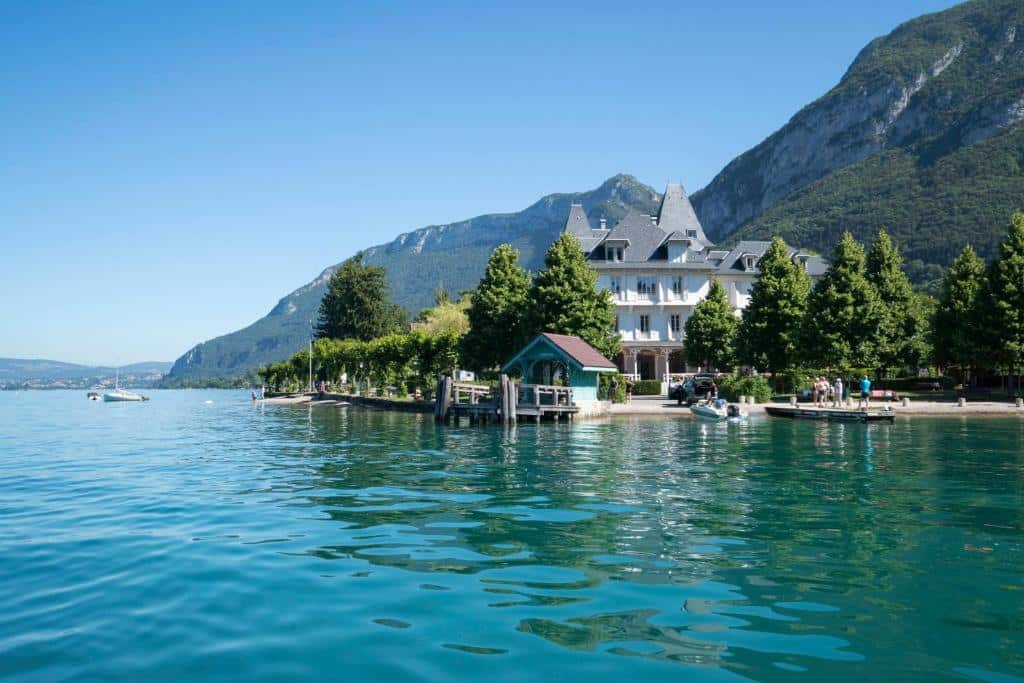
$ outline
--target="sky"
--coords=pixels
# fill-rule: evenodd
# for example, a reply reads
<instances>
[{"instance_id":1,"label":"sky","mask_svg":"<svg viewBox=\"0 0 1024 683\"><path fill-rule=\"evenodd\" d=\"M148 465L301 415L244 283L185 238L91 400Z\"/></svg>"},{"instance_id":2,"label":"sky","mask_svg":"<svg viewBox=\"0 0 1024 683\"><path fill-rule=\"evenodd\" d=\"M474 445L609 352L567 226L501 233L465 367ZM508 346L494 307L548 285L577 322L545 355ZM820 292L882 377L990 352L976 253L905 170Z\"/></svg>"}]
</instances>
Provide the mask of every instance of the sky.
<instances>
[{"instance_id":1,"label":"sky","mask_svg":"<svg viewBox=\"0 0 1024 683\"><path fill-rule=\"evenodd\" d=\"M124 364L146 360L173 360L196 343L243 327L269 312L278 299L364 247L389 241L404 231L493 212L518 211L551 192L584 191L623 171L661 190L667 181L682 181L690 193L706 185L727 162L782 126L796 111L835 85L864 44L912 17L953 6L949 0L745 1L638 3L316 2L76 2L0 2L0 357L46 358L91 364Z\"/></svg>"}]
</instances>

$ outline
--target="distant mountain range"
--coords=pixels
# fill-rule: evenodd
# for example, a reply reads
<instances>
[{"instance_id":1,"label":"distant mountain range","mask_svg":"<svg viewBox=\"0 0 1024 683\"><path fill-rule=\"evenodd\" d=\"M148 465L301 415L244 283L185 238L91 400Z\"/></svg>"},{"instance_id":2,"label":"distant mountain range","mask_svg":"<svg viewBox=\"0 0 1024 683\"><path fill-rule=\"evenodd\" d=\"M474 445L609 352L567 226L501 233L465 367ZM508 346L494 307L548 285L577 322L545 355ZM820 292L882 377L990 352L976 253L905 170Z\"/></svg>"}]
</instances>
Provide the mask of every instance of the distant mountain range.
<instances>
[{"instance_id":1,"label":"distant mountain range","mask_svg":"<svg viewBox=\"0 0 1024 683\"><path fill-rule=\"evenodd\" d=\"M385 267L397 302L413 313L432 304L436 286L440 283L453 293L476 287L491 251L499 244L507 241L520 250L523 265L535 271L542 265L544 252L564 225L571 203L581 201L595 225L604 217L611 225L633 207L647 213L655 212L661 195L629 175L616 175L591 192L550 194L518 213L490 214L450 224L430 226L400 235L390 243L373 247L366 251L368 261ZM195 346L175 362L166 382L169 386L188 384L197 380L235 376L250 371L262 364L287 358L309 341L310 321L315 319L326 285L338 263L323 270L316 279L282 298L268 314L248 327Z\"/></svg>"},{"instance_id":2,"label":"distant mountain range","mask_svg":"<svg viewBox=\"0 0 1024 683\"><path fill-rule=\"evenodd\" d=\"M780 234L791 244L828 252L845 229L868 242L882 226L890 231L906 255L908 272L918 285L933 288L943 269L969 240L985 257L992 255L1012 211L1024 205L1024 3L1020 0L973 0L943 12L922 16L867 44L835 87L796 113L784 127L728 164L708 185L691 199L709 237L725 245L744 239ZM630 208L652 213L661 197L656 190L627 175L616 175L591 192L549 195L519 213L486 215L452 224L424 227L367 251L369 261L386 266L397 301L412 312L429 305L438 282L455 292L477 283L489 253L499 243L510 242L522 251L525 266L537 270L547 246L564 224L570 202L581 201L594 222L605 217L611 225ZM264 363L286 358L303 345L334 265L314 280L281 299L268 315L246 328L195 346L176 361L166 381L172 385L241 375Z\"/></svg>"},{"instance_id":3,"label":"distant mountain range","mask_svg":"<svg viewBox=\"0 0 1024 683\"><path fill-rule=\"evenodd\" d=\"M145 362L126 365L119 368L100 366L89 366L44 359L28 359L0 358L0 388L57 388L66 387L73 388L103 383L107 380L113 381L118 371L124 386L140 386L155 383L171 369L172 362Z\"/></svg>"}]
</instances>

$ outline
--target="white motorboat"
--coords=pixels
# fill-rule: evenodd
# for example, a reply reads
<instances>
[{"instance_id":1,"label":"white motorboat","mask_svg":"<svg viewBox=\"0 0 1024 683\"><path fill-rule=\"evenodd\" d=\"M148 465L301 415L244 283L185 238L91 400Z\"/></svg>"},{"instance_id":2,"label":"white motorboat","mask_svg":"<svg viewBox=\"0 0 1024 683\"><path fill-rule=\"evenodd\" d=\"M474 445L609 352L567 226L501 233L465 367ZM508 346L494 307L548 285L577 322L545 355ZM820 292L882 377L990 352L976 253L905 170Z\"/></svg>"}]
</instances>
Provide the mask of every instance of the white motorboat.
<instances>
[{"instance_id":1,"label":"white motorboat","mask_svg":"<svg viewBox=\"0 0 1024 683\"><path fill-rule=\"evenodd\" d=\"M694 416L699 418L717 421L726 419L728 416L725 409L719 409L704 403L700 403L691 406L690 409Z\"/></svg>"},{"instance_id":2,"label":"white motorboat","mask_svg":"<svg viewBox=\"0 0 1024 683\"><path fill-rule=\"evenodd\" d=\"M101 398L101 393L94 391L89 391L87 394L87 398L92 401L99 401Z\"/></svg>"},{"instance_id":3,"label":"white motorboat","mask_svg":"<svg viewBox=\"0 0 1024 683\"><path fill-rule=\"evenodd\" d=\"M103 394L103 400L106 402L122 402L145 401L149 399L140 394L119 388L119 368L116 373L115 384L114 390Z\"/></svg>"},{"instance_id":4,"label":"white motorboat","mask_svg":"<svg viewBox=\"0 0 1024 683\"><path fill-rule=\"evenodd\" d=\"M736 404L724 404L720 407L716 407L705 402L701 402L690 407L690 409L694 416L699 418L716 421L728 419L733 421L745 418L749 415Z\"/></svg>"}]
</instances>

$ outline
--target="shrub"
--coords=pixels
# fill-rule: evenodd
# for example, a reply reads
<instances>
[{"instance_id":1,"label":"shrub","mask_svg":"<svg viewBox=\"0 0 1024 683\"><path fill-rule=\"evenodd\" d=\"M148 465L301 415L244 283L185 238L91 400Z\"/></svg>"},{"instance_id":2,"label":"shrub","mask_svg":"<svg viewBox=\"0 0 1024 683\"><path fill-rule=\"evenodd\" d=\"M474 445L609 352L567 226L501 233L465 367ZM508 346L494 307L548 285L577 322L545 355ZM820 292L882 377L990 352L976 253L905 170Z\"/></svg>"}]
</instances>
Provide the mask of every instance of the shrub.
<instances>
[{"instance_id":1,"label":"shrub","mask_svg":"<svg viewBox=\"0 0 1024 683\"><path fill-rule=\"evenodd\" d=\"M614 403L625 403L625 389L626 379L623 375L619 374L602 373L599 377L598 400L610 400ZM609 399L609 392L611 381L613 377L617 379L617 389L615 395Z\"/></svg>"},{"instance_id":2,"label":"shrub","mask_svg":"<svg viewBox=\"0 0 1024 683\"><path fill-rule=\"evenodd\" d=\"M763 376L729 376L717 381L720 395L730 401L737 401L740 396L753 396L757 402L766 402L771 399L772 391L768 382Z\"/></svg>"},{"instance_id":3,"label":"shrub","mask_svg":"<svg viewBox=\"0 0 1024 683\"><path fill-rule=\"evenodd\" d=\"M633 388L633 395L640 396L653 396L661 394L661 382L658 380L642 380L634 382Z\"/></svg>"}]
</instances>

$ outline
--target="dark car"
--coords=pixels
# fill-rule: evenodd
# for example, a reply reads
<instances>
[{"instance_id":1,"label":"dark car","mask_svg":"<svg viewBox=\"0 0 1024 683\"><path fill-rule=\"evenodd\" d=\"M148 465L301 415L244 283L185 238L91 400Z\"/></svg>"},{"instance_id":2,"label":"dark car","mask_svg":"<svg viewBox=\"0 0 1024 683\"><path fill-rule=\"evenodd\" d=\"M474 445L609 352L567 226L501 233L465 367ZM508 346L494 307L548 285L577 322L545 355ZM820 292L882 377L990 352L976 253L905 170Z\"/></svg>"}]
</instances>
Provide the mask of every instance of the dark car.
<instances>
[{"instance_id":1,"label":"dark car","mask_svg":"<svg viewBox=\"0 0 1024 683\"><path fill-rule=\"evenodd\" d=\"M714 383L714 375L708 374L697 374L685 381L672 385L669 390L669 400L676 400L679 405L685 404L689 406L705 398L712 390Z\"/></svg>"}]
</instances>

